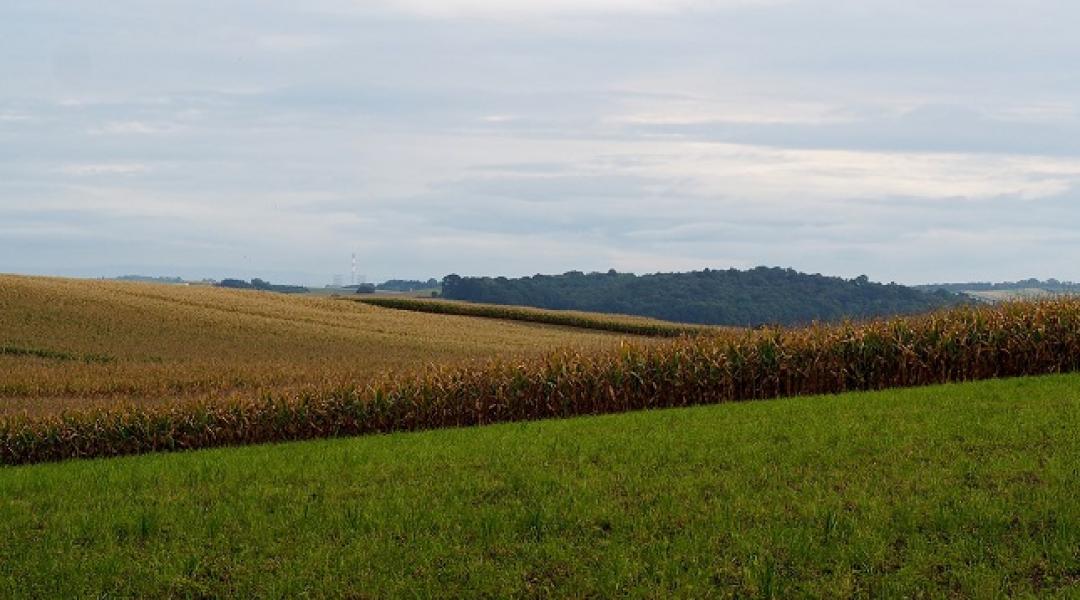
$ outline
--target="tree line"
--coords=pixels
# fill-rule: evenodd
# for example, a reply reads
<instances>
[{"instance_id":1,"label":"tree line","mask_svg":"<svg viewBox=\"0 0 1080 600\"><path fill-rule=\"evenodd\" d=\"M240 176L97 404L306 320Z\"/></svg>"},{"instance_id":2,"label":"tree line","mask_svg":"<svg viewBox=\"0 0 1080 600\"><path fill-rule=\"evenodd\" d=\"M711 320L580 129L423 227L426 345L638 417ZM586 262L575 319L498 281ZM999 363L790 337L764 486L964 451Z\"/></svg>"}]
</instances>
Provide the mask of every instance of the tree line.
<instances>
[{"instance_id":1,"label":"tree line","mask_svg":"<svg viewBox=\"0 0 1080 600\"><path fill-rule=\"evenodd\" d=\"M995 283L987 282L947 283L934 284L915 286L917 289L934 291L941 289L952 292L979 291L1012 291L1026 289L1042 289L1047 291L1065 293L1080 293L1080 283L1069 281L1060 281L1054 278L1043 280L1035 278L1011 282L999 282Z\"/></svg>"},{"instance_id":2,"label":"tree line","mask_svg":"<svg viewBox=\"0 0 1080 600\"><path fill-rule=\"evenodd\" d=\"M283 293L304 293L308 292L308 288L302 286L274 284L256 277L249 281L227 278L217 284L218 287L238 289L250 289Z\"/></svg>"},{"instance_id":3,"label":"tree line","mask_svg":"<svg viewBox=\"0 0 1080 600\"><path fill-rule=\"evenodd\" d=\"M375 287L379 290L405 292L410 292L420 290L429 290L438 288L440 283L436 278L431 278L425 281L417 280L408 280L392 279L379 284Z\"/></svg>"},{"instance_id":4,"label":"tree line","mask_svg":"<svg viewBox=\"0 0 1080 600\"><path fill-rule=\"evenodd\" d=\"M558 275L539 275L519 278L446 276L441 283L444 298L477 302L636 315L688 323L742 326L771 324L790 325L923 312L965 302L963 297L944 290L922 291L893 283L885 284L871 282L865 275L850 279L803 273L783 268L758 267L750 270L731 269L638 275L610 270L606 273L573 271Z\"/></svg>"}]
</instances>

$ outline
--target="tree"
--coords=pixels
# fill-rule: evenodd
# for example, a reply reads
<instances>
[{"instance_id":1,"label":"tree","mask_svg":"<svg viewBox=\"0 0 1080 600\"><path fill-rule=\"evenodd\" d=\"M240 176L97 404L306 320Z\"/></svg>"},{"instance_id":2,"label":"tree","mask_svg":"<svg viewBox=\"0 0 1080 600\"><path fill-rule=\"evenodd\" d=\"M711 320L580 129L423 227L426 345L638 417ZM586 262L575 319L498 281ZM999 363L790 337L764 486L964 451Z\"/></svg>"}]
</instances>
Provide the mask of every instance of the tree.
<instances>
[{"instance_id":1,"label":"tree","mask_svg":"<svg viewBox=\"0 0 1080 600\"><path fill-rule=\"evenodd\" d=\"M571 270L561 275L538 275L521 278L461 277L455 274L444 277L442 294L445 298L487 303L527 305L544 308L632 314L685 322L732 325L755 325L765 323L792 324L853 318L860 318L926 311L965 301L953 293L933 294L898 285L885 285L873 282L864 274L852 280L800 273L791 269L759 267L746 271L732 270L708 270L686 273L660 273L640 276L612 271L585 274Z\"/></svg>"}]
</instances>

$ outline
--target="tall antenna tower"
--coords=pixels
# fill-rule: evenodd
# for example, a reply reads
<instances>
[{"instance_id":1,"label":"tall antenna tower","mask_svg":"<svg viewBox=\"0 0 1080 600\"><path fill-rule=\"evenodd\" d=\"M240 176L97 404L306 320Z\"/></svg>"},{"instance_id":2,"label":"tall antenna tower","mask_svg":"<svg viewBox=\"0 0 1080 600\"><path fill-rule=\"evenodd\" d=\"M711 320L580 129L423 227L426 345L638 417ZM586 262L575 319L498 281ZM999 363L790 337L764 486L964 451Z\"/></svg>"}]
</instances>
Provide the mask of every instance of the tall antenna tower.
<instances>
[{"instance_id":1,"label":"tall antenna tower","mask_svg":"<svg viewBox=\"0 0 1080 600\"><path fill-rule=\"evenodd\" d=\"M357 285L357 259L355 251L351 258L351 285Z\"/></svg>"}]
</instances>

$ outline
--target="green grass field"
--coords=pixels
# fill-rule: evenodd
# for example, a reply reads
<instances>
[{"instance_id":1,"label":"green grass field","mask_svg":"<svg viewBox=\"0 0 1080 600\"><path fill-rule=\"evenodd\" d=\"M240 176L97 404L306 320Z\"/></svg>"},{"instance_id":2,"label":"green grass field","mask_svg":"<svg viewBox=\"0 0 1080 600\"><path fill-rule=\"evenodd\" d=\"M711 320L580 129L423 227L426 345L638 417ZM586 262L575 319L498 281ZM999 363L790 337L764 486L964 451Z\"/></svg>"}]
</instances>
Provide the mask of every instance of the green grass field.
<instances>
[{"instance_id":1,"label":"green grass field","mask_svg":"<svg viewBox=\"0 0 1080 600\"><path fill-rule=\"evenodd\" d=\"M0 597L550 597L1080 597L1080 375L1068 375L838 396L777 400L553 421L0 469Z\"/></svg>"}]
</instances>

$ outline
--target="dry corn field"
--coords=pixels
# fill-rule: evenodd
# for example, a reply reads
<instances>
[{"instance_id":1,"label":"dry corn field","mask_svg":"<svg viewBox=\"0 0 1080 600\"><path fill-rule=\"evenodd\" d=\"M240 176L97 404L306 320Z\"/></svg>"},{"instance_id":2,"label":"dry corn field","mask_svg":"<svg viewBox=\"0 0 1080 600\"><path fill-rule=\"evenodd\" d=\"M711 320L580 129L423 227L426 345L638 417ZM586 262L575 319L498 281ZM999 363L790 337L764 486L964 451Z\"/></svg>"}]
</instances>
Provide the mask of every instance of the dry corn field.
<instances>
[{"instance_id":1,"label":"dry corn field","mask_svg":"<svg viewBox=\"0 0 1080 600\"><path fill-rule=\"evenodd\" d=\"M629 334L665 337L677 337L685 335L712 334L734 331L736 328L675 323L645 317L626 315L614 315L567 310L557 310L518 306L499 305L450 300L423 299L400 296L369 296L353 296L348 299L373 306L428 313L469 316L559 325Z\"/></svg>"},{"instance_id":2,"label":"dry corn field","mask_svg":"<svg viewBox=\"0 0 1080 600\"><path fill-rule=\"evenodd\" d=\"M621 337L602 333L513 322L405 312L322 298L229 290L199 286L171 286L102 281L10 276L0 276L0 414L53 414L64 410L199 401L355 385L384 372L402 373L435 365L467 364L497 356L530 356L568 345L587 350L614 346Z\"/></svg>"},{"instance_id":3,"label":"dry corn field","mask_svg":"<svg viewBox=\"0 0 1080 600\"><path fill-rule=\"evenodd\" d=\"M57 416L10 418L0 422L0 463L18 463L395 431L472 425L811 394L834 393L1003 377L1067 372L1080 369L1080 299L1060 299L986 307L966 306L934 314L855 324L824 325L800 329L729 332L722 335L686 337L667 342L620 342L617 349L600 344L557 350L541 357L505 354L484 363L451 364L363 379L298 391L280 390L223 401L144 406ZM73 354L87 349L61 348Z\"/></svg>"}]
</instances>

